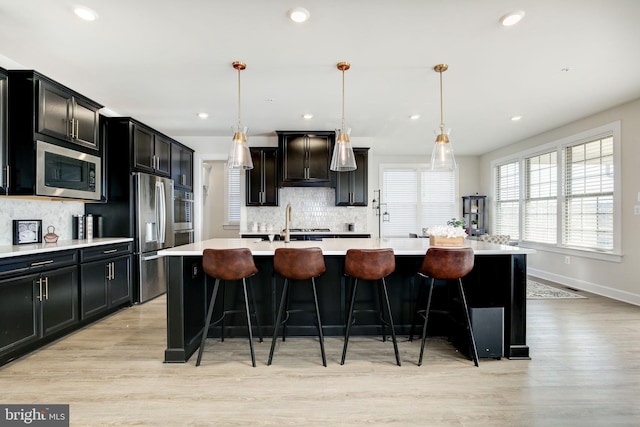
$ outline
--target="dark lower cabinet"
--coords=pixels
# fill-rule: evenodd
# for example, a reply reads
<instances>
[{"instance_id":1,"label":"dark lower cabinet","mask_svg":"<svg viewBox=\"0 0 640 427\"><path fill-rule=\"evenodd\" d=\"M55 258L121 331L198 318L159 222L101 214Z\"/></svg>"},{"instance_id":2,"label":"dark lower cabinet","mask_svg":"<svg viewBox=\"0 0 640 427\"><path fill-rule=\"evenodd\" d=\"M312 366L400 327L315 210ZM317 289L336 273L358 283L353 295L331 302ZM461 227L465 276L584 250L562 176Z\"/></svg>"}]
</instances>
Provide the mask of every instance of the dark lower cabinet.
<instances>
[{"instance_id":1,"label":"dark lower cabinet","mask_svg":"<svg viewBox=\"0 0 640 427\"><path fill-rule=\"evenodd\" d=\"M10 360L13 353L58 332L69 330L79 323L78 308L78 282L77 265L5 279L0 281L0 364Z\"/></svg>"},{"instance_id":2,"label":"dark lower cabinet","mask_svg":"<svg viewBox=\"0 0 640 427\"><path fill-rule=\"evenodd\" d=\"M80 298L81 302L81 320L85 320L107 312L114 308L125 304L129 305L132 299L131 272L131 261L130 244L99 247L82 250Z\"/></svg>"}]
</instances>

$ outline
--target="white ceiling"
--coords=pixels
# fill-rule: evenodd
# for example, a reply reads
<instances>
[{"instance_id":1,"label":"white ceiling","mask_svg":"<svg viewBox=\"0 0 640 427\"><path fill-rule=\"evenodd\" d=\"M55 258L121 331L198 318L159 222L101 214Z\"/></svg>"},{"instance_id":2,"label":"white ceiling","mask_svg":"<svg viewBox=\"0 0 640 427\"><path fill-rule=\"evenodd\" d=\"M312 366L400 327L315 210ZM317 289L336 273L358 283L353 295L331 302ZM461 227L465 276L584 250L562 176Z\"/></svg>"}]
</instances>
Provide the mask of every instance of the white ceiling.
<instances>
[{"instance_id":1,"label":"white ceiling","mask_svg":"<svg viewBox=\"0 0 640 427\"><path fill-rule=\"evenodd\" d=\"M432 68L439 63L449 63L449 70L444 75L444 118L458 154L478 155L628 101L640 98L640 1L636 0L347 0L172 0L0 0L0 67L34 69L103 104L118 115L131 116L175 138L231 137L230 127L237 122L237 73L230 64L236 59L248 63L242 74L242 122L249 127L249 138L274 134L274 130L324 130L340 128L341 102L341 72L335 67L338 61L349 61L353 67L345 73L346 119L356 146L359 138L369 138L379 154L429 154L439 122L439 76ZM92 23L81 21L72 13L72 5L80 2L96 11L100 17ZM518 8L526 12L524 20L515 27L501 27L499 17ZM297 24L289 20L286 11L300 5L312 13L307 23ZM205 121L195 115L202 110L210 114ZM303 120L302 113L313 113L313 120ZM524 116L518 123L509 120L514 115ZM408 119L414 113L422 115L418 121Z\"/></svg>"}]
</instances>

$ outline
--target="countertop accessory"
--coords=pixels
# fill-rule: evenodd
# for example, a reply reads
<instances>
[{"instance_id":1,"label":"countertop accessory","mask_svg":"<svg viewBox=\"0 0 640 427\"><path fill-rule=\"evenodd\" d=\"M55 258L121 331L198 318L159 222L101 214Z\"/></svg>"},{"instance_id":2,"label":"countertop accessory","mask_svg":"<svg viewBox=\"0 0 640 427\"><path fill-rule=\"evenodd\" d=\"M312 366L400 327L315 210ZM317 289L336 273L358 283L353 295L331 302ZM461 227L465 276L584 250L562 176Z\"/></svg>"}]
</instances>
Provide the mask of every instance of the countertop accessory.
<instances>
[{"instance_id":1,"label":"countertop accessory","mask_svg":"<svg viewBox=\"0 0 640 427\"><path fill-rule=\"evenodd\" d=\"M330 170L340 172L345 172L352 171L357 169L355 158L352 146L350 142L350 129L345 129L344 98L344 72L350 69L350 64L347 62L339 62L337 65L338 70L342 71L342 117L341 128L338 133L330 166Z\"/></svg>"},{"instance_id":2,"label":"countertop accessory","mask_svg":"<svg viewBox=\"0 0 640 427\"><path fill-rule=\"evenodd\" d=\"M57 242L59 237L55 232L55 227L53 226L48 226L47 230L47 234L45 234L43 238L46 243L55 243Z\"/></svg>"},{"instance_id":3,"label":"countertop accessory","mask_svg":"<svg viewBox=\"0 0 640 427\"><path fill-rule=\"evenodd\" d=\"M42 220L13 220L13 244L16 245L34 243L42 243Z\"/></svg>"}]
</instances>

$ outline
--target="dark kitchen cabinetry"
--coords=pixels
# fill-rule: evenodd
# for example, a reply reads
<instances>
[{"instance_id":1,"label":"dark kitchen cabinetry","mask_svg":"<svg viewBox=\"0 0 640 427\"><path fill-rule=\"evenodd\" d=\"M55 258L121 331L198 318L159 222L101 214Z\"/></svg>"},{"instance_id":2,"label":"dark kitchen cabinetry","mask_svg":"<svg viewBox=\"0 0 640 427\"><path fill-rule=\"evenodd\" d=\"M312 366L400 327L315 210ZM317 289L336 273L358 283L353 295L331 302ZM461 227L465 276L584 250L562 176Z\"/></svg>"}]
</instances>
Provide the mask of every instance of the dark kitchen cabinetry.
<instances>
[{"instance_id":1,"label":"dark kitchen cabinetry","mask_svg":"<svg viewBox=\"0 0 640 427\"><path fill-rule=\"evenodd\" d=\"M54 143L61 141L71 144L71 148L77 145L99 151L99 115L98 110L103 106L86 97L32 70L12 70L8 72L10 89L9 108L11 116L11 143L31 143L37 139L41 139L40 135L55 139L46 141Z\"/></svg>"},{"instance_id":2,"label":"dark kitchen cabinetry","mask_svg":"<svg viewBox=\"0 0 640 427\"><path fill-rule=\"evenodd\" d=\"M0 264L0 365L27 351L52 340L79 324L77 251L62 251L45 255L16 257L4 260Z\"/></svg>"},{"instance_id":3,"label":"dark kitchen cabinetry","mask_svg":"<svg viewBox=\"0 0 640 427\"><path fill-rule=\"evenodd\" d=\"M246 171L246 206L278 206L278 175L279 169L278 152L278 148L272 147L252 147L250 150L254 168Z\"/></svg>"},{"instance_id":4,"label":"dark kitchen cabinetry","mask_svg":"<svg viewBox=\"0 0 640 427\"><path fill-rule=\"evenodd\" d=\"M335 192L336 196L336 206L367 206L368 202L368 148L353 148L356 161L357 169L353 171L345 172L336 172L336 188Z\"/></svg>"},{"instance_id":5,"label":"dark kitchen cabinetry","mask_svg":"<svg viewBox=\"0 0 640 427\"><path fill-rule=\"evenodd\" d=\"M178 143L171 143L171 177L174 181L174 187L189 191L191 191L193 187L193 150Z\"/></svg>"},{"instance_id":6,"label":"dark kitchen cabinetry","mask_svg":"<svg viewBox=\"0 0 640 427\"><path fill-rule=\"evenodd\" d=\"M122 243L124 244L108 245L81 250L81 279L80 293L81 321L107 312L114 308L131 304L132 297L131 266L131 253L132 247L131 243Z\"/></svg>"},{"instance_id":7,"label":"dark kitchen cabinetry","mask_svg":"<svg viewBox=\"0 0 640 427\"><path fill-rule=\"evenodd\" d=\"M282 171L280 185L284 187L291 186L327 187L331 186L331 175L330 168L331 156L335 140L335 131L304 132L292 131L277 131Z\"/></svg>"},{"instance_id":8,"label":"dark kitchen cabinetry","mask_svg":"<svg viewBox=\"0 0 640 427\"><path fill-rule=\"evenodd\" d=\"M8 165L8 151L7 128L7 73L5 69L0 68L0 168L1 172L0 181L0 195L7 195Z\"/></svg>"},{"instance_id":9,"label":"dark kitchen cabinetry","mask_svg":"<svg viewBox=\"0 0 640 427\"><path fill-rule=\"evenodd\" d=\"M133 167L137 170L163 176L170 176L171 139L158 134L146 126L139 123L132 123L133 141Z\"/></svg>"}]
</instances>

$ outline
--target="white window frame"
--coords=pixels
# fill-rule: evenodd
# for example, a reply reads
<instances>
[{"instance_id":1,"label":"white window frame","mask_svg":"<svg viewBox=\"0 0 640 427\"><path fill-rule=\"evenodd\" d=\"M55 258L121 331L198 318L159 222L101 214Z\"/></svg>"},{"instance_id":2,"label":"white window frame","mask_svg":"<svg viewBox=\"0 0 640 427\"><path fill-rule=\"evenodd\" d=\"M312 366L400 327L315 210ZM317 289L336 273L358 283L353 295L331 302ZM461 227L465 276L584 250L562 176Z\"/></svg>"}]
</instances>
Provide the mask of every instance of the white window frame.
<instances>
[{"instance_id":1,"label":"white window frame","mask_svg":"<svg viewBox=\"0 0 640 427\"><path fill-rule=\"evenodd\" d=\"M519 244L524 247L602 260L616 262L622 262L622 231L621 174L621 124L619 120L527 150L491 161L492 177L492 198L495 210L497 167L515 161L519 161L520 173L520 212L524 213L525 176L524 159L553 150L557 150L558 170L557 186L558 210L557 244L545 244L523 240L524 232L524 217L521 213L519 226L520 234ZM564 161L563 150L568 147L603 138L611 136L613 140L614 189L613 196L613 249L607 251L565 246L563 242L564 223ZM492 227L495 227L494 218L491 218Z\"/></svg>"},{"instance_id":2,"label":"white window frame","mask_svg":"<svg viewBox=\"0 0 640 427\"><path fill-rule=\"evenodd\" d=\"M429 172L430 164L416 164L402 163L400 164L380 164L379 169L379 181L381 189L381 198L382 202L380 215L383 215L387 206L387 197L384 193L384 172L390 170L396 170L411 171L417 174L417 191L416 198L417 208L415 220L416 222L416 230L411 232L419 234L423 231L420 229L428 225L422 224L423 212L421 199L422 197L422 183L421 178L423 172ZM453 171L453 181L454 193L451 206L451 216L445 220L444 218L442 225L446 225L446 221L454 217L460 217L459 210L460 212L459 181L459 174L457 169ZM381 218L375 218L380 220L382 225L381 228L382 237L408 237L408 235L396 236L384 235L384 224Z\"/></svg>"}]
</instances>

